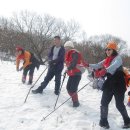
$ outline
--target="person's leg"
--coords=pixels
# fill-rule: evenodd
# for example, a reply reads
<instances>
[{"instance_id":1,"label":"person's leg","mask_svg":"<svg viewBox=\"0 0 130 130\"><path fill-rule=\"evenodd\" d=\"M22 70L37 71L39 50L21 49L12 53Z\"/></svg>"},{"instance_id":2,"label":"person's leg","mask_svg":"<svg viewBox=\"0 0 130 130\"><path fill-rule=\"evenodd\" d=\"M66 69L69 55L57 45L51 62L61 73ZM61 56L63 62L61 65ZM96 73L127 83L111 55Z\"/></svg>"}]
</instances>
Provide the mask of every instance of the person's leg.
<instances>
[{"instance_id":1,"label":"person's leg","mask_svg":"<svg viewBox=\"0 0 130 130\"><path fill-rule=\"evenodd\" d=\"M67 87L68 94L71 96L73 103L73 107L78 107L79 105L78 95L77 92L79 83L81 79L81 78L80 74L79 76L70 76L68 80Z\"/></svg>"},{"instance_id":2,"label":"person's leg","mask_svg":"<svg viewBox=\"0 0 130 130\"><path fill-rule=\"evenodd\" d=\"M121 114L123 118L124 122L124 126L122 127L126 128L130 128L130 119L127 112L126 108L124 104L124 97L125 93L122 92L122 93L115 92L114 94L116 103L116 106L118 110Z\"/></svg>"},{"instance_id":3,"label":"person's leg","mask_svg":"<svg viewBox=\"0 0 130 130\"><path fill-rule=\"evenodd\" d=\"M29 70L29 66L28 66L24 68L23 71L22 79L22 83L25 83L26 81L26 77Z\"/></svg>"},{"instance_id":4,"label":"person's leg","mask_svg":"<svg viewBox=\"0 0 130 130\"><path fill-rule=\"evenodd\" d=\"M43 91L43 89L45 89L49 82L54 76L54 71L53 71L50 69L49 68L46 76L47 77L45 77L43 82L41 84L36 90L32 90L32 93L37 94L38 93L42 93Z\"/></svg>"},{"instance_id":5,"label":"person's leg","mask_svg":"<svg viewBox=\"0 0 130 130\"><path fill-rule=\"evenodd\" d=\"M113 94L112 92L108 90L104 90L102 96L101 102L100 113L100 120L99 124L100 126L105 128L108 129L109 127L108 118L107 120L108 116L108 106L111 100L112 100Z\"/></svg>"},{"instance_id":6,"label":"person's leg","mask_svg":"<svg viewBox=\"0 0 130 130\"><path fill-rule=\"evenodd\" d=\"M60 72L56 71L55 74L55 89L54 93L57 95L58 95L60 91L61 79L61 72L63 71L58 71Z\"/></svg>"},{"instance_id":7,"label":"person's leg","mask_svg":"<svg viewBox=\"0 0 130 130\"><path fill-rule=\"evenodd\" d=\"M36 67L32 65L30 66L29 75L29 79L28 84L32 84L33 80L33 76L35 68Z\"/></svg>"},{"instance_id":8,"label":"person's leg","mask_svg":"<svg viewBox=\"0 0 130 130\"><path fill-rule=\"evenodd\" d=\"M72 76L69 76L66 87L68 94L70 92L70 88L71 82L72 78L71 80Z\"/></svg>"}]
</instances>

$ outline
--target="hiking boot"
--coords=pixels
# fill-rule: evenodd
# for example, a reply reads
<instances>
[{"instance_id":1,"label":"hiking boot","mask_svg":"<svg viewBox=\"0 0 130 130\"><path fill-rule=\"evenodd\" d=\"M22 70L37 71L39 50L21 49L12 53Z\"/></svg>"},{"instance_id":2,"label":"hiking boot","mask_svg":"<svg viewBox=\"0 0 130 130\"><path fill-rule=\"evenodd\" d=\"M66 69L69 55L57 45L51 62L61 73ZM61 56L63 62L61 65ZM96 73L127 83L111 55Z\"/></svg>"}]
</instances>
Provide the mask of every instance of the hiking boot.
<instances>
[{"instance_id":1,"label":"hiking boot","mask_svg":"<svg viewBox=\"0 0 130 130\"><path fill-rule=\"evenodd\" d=\"M77 102L73 102L73 107L79 107L80 104L79 101L75 101Z\"/></svg>"},{"instance_id":2,"label":"hiking boot","mask_svg":"<svg viewBox=\"0 0 130 130\"><path fill-rule=\"evenodd\" d=\"M32 85L32 81L28 81L28 85Z\"/></svg>"},{"instance_id":3,"label":"hiking boot","mask_svg":"<svg viewBox=\"0 0 130 130\"><path fill-rule=\"evenodd\" d=\"M33 80L33 76L29 75L29 78L28 85L31 85Z\"/></svg>"},{"instance_id":4,"label":"hiking boot","mask_svg":"<svg viewBox=\"0 0 130 130\"><path fill-rule=\"evenodd\" d=\"M124 129L130 128L130 119L128 119L124 121L124 125L121 127Z\"/></svg>"},{"instance_id":5,"label":"hiking boot","mask_svg":"<svg viewBox=\"0 0 130 130\"><path fill-rule=\"evenodd\" d=\"M22 78L22 83L25 84L26 80L27 79Z\"/></svg>"},{"instance_id":6,"label":"hiking boot","mask_svg":"<svg viewBox=\"0 0 130 130\"><path fill-rule=\"evenodd\" d=\"M130 123L126 124L125 124L121 127L124 129L130 128Z\"/></svg>"},{"instance_id":7,"label":"hiking boot","mask_svg":"<svg viewBox=\"0 0 130 130\"><path fill-rule=\"evenodd\" d=\"M126 124L125 124L121 127L124 129L130 128L130 123Z\"/></svg>"},{"instance_id":8,"label":"hiking boot","mask_svg":"<svg viewBox=\"0 0 130 130\"><path fill-rule=\"evenodd\" d=\"M54 91L55 95L59 95L60 94L59 91Z\"/></svg>"},{"instance_id":9,"label":"hiking boot","mask_svg":"<svg viewBox=\"0 0 130 130\"><path fill-rule=\"evenodd\" d=\"M105 129L109 129L110 127L108 121L105 119L101 119L99 123L99 126L104 128Z\"/></svg>"},{"instance_id":10,"label":"hiking boot","mask_svg":"<svg viewBox=\"0 0 130 130\"><path fill-rule=\"evenodd\" d=\"M25 80L22 80L22 83L25 84Z\"/></svg>"},{"instance_id":11,"label":"hiking boot","mask_svg":"<svg viewBox=\"0 0 130 130\"><path fill-rule=\"evenodd\" d=\"M33 95L34 94L39 94L37 93L42 94L43 90L44 89L38 88L36 90L32 90Z\"/></svg>"}]
</instances>

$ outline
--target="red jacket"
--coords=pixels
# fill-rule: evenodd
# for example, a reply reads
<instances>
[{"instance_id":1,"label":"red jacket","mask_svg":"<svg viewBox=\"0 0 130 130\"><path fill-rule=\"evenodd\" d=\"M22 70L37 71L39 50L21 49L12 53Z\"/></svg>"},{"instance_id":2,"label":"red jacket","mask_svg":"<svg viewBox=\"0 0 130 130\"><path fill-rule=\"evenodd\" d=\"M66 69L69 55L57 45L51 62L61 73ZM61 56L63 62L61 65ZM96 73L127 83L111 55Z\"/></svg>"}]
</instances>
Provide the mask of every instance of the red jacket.
<instances>
[{"instance_id":1,"label":"red jacket","mask_svg":"<svg viewBox=\"0 0 130 130\"><path fill-rule=\"evenodd\" d=\"M80 52L74 49L70 49L72 50L67 51L65 55L65 62L68 69L67 74L70 76L79 75L80 74L81 76L81 69L85 66L85 62L83 60L82 56ZM77 55L75 59L74 56L74 55Z\"/></svg>"}]
</instances>

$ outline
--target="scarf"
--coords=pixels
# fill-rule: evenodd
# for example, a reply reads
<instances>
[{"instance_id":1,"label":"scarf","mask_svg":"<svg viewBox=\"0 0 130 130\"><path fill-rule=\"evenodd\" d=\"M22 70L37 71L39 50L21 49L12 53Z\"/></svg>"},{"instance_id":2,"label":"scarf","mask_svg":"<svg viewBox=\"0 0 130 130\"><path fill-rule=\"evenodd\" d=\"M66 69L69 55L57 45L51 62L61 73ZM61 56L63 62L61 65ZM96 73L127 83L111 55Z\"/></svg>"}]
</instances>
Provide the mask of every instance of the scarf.
<instances>
[{"instance_id":1,"label":"scarf","mask_svg":"<svg viewBox=\"0 0 130 130\"><path fill-rule=\"evenodd\" d=\"M115 57L116 56L109 56L111 57L107 57L103 63L103 67L105 68L109 67L112 61Z\"/></svg>"}]
</instances>

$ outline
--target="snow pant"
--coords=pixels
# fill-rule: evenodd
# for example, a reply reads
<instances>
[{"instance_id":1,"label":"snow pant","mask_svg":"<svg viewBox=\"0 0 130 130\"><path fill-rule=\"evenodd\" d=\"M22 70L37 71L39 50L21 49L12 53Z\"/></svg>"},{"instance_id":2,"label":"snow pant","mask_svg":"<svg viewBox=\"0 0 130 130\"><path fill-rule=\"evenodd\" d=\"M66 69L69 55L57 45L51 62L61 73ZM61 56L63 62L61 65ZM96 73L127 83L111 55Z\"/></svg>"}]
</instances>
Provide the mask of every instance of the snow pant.
<instances>
[{"instance_id":1,"label":"snow pant","mask_svg":"<svg viewBox=\"0 0 130 130\"><path fill-rule=\"evenodd\" d=\"M32 63L31 65L28 65L28 66L24 68L23 73L22 81L25 82L26 80L27 73L29 72L29 83L32 83L33 79L34 69L35 71L35 67Z\"/></svg>"},{"instance_id":2,"label":"snow pant","mask_svg":"<svg viewBox=\"0 0 130 130\"><path fill-rule=\"evenodd\" d=\"M78 100L78 96L77 92L79 83L81 79L81 75L76 75L74 76L70 76L67 83L67 87L66 87L69 95L71 96L73 102L77 102Z\"/></svg>"},{"instance_id":3,"label":"snow pant","mask_svg":"<svg viewBox=\"0 0 130 130\"><path fill-rule=\"evenodd\" d=\"M44 79L44 80L39 87L38 90L41 91L46 88L47 84L48 86L49 80L50 82L55 75L55 92L59 92L61 82L61 78L62 68L61 70L54 68L49 68L47 74Z\"/></svg>"},{"instance_id":4,"label":"snow pant","mask_svg":"<svg viewBox=\"0 0 130 130\"><path fill-rule=\"evenodd\" d=\"M101 102L101 120L107 120L108 114L108 106L110 102L111 101L113 96L115 97L116 105L116 107L121 114L125 123L127 123L129 121L129 117L127 112L126 109L125 105L124 104L124 97L125 93L123 92L121 93L113 91L114 92L110 91L109 91L105 89L103 92Z\"/></svg>"}]
</instances>

